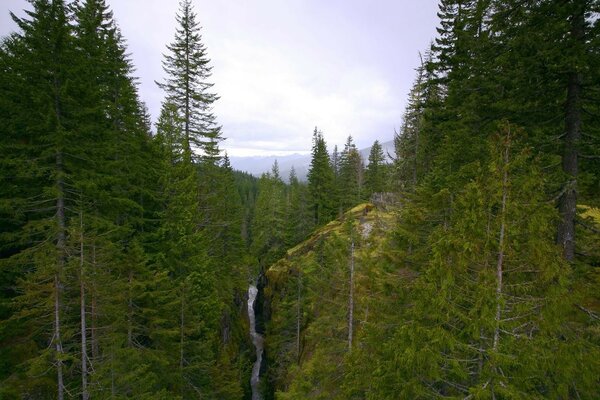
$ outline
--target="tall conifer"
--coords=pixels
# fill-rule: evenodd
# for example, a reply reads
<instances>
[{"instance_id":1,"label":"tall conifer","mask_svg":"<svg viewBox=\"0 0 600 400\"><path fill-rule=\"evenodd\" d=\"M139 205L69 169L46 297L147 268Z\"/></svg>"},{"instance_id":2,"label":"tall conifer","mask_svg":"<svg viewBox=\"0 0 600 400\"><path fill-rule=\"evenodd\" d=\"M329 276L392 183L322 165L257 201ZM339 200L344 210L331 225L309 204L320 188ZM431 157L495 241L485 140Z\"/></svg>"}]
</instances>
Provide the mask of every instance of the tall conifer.
<instances>
[{"instance_id":1,"label":"tall conifer","mask_svg":"<svg viewBox=\"0 0 600 400\"><path fill-rule=\"evenodd\" d=\"M334 188L334 173L331 164L325 141L321 132L315 127L313 134L312 155L311 163L308 175L309 188L313 212L314 224L318 226L327 222L335 216L336 208L334 202L335 197Z\"/></svg>"},{"instance_id":2,"label":"tall conifer","mask_svg":"<svg viewBox=\"0 0 600 400\"><path fill-rule=\"evenodd\" d=\"M369 156L369 163L365 171L365 185L367 194L370 198L371 194L385 192L387 188L387 169L386 158L381 145L377 139L373 144Z\"/></svg>"},{"instance_id":3,"label":"tall conifer","mask_svg":"<svg viewBox=\"0 0 600 400\"><path fill-rule=\"evenodd\" d=\"M157 84L166 92L167 101L177 106L178 111L183 122L183 131L186 145L194 152L199 151L202 157L215 163L219 156L218 142L222 140L221 133L221 127L217 124L215 116L212 112L212 105L219 97L210 91L214 84L207 82L211 75L210 61L200 33L200 26L190 0L181 0L180 9L176 19L178 25L174 41L167 47L169 51L163 62L163 68L167 76L165 82Z\"/></svg>"}]
</instances>

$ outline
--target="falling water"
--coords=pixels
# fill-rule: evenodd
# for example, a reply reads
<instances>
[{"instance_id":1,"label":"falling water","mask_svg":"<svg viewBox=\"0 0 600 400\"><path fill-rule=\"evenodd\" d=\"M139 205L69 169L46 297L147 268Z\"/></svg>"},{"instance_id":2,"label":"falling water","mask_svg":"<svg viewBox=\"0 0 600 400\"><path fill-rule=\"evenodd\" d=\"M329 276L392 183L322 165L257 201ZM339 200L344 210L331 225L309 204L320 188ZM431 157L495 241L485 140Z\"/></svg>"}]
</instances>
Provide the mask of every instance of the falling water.
<instances>
[{"instance_id":1,"label":"falling water","mask_svg":"<svg viewBox=\"0 0 600 400\"><path fill-rule=\"evenodd\" d=\"M253 366L252 371L251 378L252 400L261 400L261 396L259 392L259 377L263 351L263 336L256 332L256 321L254 309L254 304L257 296L258 290L256 286L251 284L248 290L248 313L250 325L250 334L254 345L256 349L256 360Z\"/></svg>"}]
</instances>

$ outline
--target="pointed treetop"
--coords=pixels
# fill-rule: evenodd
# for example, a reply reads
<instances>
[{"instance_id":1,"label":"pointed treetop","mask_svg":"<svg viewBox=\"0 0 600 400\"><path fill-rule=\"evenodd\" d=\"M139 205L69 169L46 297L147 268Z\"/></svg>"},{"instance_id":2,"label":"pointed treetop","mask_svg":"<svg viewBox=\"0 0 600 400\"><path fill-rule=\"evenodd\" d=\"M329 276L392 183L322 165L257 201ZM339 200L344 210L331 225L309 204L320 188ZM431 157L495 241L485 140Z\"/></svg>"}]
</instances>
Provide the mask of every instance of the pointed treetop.
<instances>
[{"instance_id":1,"label":"pointed treetop","mask_svg":"<svg viewBox=\"0 0 600 400\"><path fill-rule=\"evenodd\" d=\"M278 161L276 158L275 160L272 167L271 173L273 178L277 180L280 180L280 172L279 168Z\"/></svg>"},{"instance_id":2,"label":"pointed treetop","mask_svg":"<svg viewBox=\"0 0 600 400\"><path fill-rule=\"evenodd\" d=\"M211 68L205 45L202 43L201 28L197 19L190 0L182 0L180 4L180 9L176 17L178 25L173 43L167 46L169 53L164 56L163 67L167 77L163 83L157 82L158 86L166 92L166 99L176 105L183 121L184 136L189 148L200 153L200 157L203 161L213 164L218 164L220 157L219 142L223 140L221 130L212 111L212 104L220 98L211 91L213 84L207 81L211 76Z\"/></svg>"}]
</instances>

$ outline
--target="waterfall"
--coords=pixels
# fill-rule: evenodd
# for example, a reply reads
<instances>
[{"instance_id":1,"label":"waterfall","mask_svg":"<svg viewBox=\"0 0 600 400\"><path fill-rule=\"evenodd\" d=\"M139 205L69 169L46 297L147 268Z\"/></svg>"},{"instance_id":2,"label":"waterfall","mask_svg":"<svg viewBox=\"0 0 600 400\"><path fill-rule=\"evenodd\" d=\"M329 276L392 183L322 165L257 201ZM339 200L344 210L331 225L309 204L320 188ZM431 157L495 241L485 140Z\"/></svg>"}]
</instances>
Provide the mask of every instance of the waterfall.
<instances>
[{"instance_id":1,"label":"waterfall","mask_svg":"<svg viewBox=\"0 0 600 400\"><path fill-rule=\"evenodd\" d=\"M259 390L260 369L262 360L264 342L263 336L256 332L256 320L254 306L258 292L257 286L250 284L248 291L248 313L250 325L250 334L256 350L256 361L255 361L252 369L251 380L252 400L261 400L261 396Z\"/></svg>"}]
</instances>

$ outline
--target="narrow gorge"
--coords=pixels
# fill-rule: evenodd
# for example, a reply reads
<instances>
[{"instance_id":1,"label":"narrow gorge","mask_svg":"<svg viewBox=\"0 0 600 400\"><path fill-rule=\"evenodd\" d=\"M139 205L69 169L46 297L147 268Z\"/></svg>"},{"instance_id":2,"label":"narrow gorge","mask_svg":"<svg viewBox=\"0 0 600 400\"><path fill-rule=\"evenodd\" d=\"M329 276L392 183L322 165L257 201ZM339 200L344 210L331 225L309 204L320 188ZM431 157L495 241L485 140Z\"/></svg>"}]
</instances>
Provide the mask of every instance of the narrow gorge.
<instances>
[{"instance_id":1,"label":"narrow gorge","mask_svg":"<svg viewBox=\"0 0 600 400\"><path fill-rule=\"evenodd\" d=\"M260 379L260 374L264 345L264 338L256 329L256 316L254 306L257 298L258 290L256 285L250 284L248 291L248 306L249 330L252 341L256 351L256 359L253 365L251 376L251 380L252 400L261 400L262 398L259 385Z\"/></svg>"}]
</instances>

